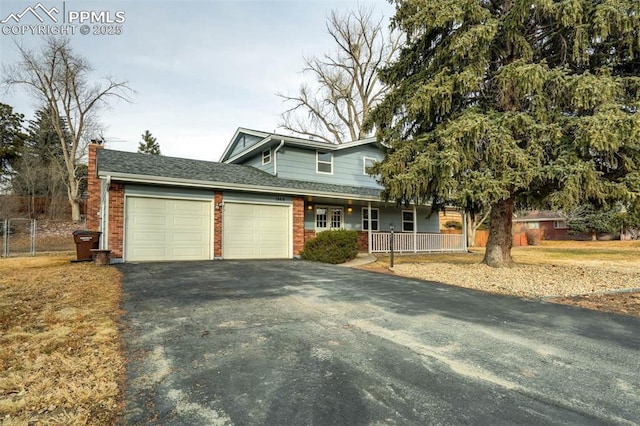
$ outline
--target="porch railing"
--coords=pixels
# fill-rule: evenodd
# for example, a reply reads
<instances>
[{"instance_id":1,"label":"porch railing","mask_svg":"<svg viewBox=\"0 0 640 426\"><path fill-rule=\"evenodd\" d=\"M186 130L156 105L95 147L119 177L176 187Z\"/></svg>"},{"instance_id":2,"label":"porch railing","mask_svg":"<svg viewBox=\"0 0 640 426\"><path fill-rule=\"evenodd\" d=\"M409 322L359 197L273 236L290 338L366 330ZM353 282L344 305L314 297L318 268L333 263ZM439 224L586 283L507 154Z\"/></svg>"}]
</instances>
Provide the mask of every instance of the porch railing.
<instances>
[{"instance_id":1,"label":"porch railing","mask_svg":"<svg viewBox=\"0 0 640 426\"><path fill-rule=\"evenodd\" d=\"M394 233L394 252L448 252L465 251L466 248L463 234L416 233ZM390 232L372 232L370 252L390 252L391 248L390 243Z\"/></svg>"}]
</instances>

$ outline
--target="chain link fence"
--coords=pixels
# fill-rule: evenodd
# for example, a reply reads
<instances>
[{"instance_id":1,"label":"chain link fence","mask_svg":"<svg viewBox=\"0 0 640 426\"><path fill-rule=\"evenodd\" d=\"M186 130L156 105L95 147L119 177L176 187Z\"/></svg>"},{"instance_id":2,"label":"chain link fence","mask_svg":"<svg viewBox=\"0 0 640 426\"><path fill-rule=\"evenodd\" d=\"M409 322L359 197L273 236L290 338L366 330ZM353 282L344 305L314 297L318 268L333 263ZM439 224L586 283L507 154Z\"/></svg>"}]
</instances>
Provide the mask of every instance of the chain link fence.
<instances>
[{"instance_id":1,"label":"chain link fence","mask_svg":"<svg viewBox=\"0 0 640 426\"><path fill-rule=\"evenodd\" d=\"M14 218L12 219L0 220L0 235L2 239L2 243L0 247L0 253L3 257L16 256L33 256L40 253L75 251L75 245L72 233L74 230L85 229L85 224L58 220L40 220L32 219Z\"/></svg>"}]
</instances>

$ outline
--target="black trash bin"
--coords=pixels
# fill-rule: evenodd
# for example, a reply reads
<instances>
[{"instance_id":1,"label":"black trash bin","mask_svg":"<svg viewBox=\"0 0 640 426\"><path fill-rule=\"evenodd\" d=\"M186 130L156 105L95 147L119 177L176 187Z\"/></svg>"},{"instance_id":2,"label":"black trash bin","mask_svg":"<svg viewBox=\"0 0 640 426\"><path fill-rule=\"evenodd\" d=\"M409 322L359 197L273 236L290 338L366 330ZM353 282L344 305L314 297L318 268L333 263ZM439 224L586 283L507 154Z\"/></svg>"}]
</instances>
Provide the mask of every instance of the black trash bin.
<instances>
[{"instance_id":1,"label":"black trash bin","mask_svg":"<svg viewBox=\"0 0 640 426\"><path fill-rule=\"evenodd\" d=\"M98 249L101 232L92 231L84 230L77 230L73 232L74 241L76 245L77 261L92 261L92 254L91 249Z\"/></svg>"}]
</instances>

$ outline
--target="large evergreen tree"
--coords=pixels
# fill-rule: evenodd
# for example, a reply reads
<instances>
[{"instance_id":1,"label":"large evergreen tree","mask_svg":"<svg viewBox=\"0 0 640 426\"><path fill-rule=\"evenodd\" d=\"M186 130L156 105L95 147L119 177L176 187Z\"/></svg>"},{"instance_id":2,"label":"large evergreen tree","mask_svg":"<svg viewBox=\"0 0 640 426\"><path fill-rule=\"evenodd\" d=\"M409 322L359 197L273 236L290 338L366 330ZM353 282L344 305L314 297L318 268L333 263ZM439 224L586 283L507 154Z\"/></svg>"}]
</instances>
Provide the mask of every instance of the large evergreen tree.
<instances>
[{"instance_id":1,"label":"large evergreen tree","mask_svg":"<svg viewBox=\"0 0 640 426\"><path fill-rule=\"evenodd\" d=\"M25 137L23 130L24 115L14 112L10 105L0 103L0 188L5 184L9 176L12 172L12 166L19 157Z\"/></svg>"},{"instance_id":2,"label":"large evergreen tree","mask_svg":"<svg viewBox=\"0 0 640 426\"><path fill-rule=\"evenodd\" d=\"M567 226L570 231L580 233L591 235L592 240L597 240L597 233L612 233L621 232L623 227L623 223L621 210L619 206L614 206L605 209L586 204L578 207L571 212L567 221Z\"/></svg>"},{"instance_id":3,"label":"large evergreen tree","mask_svg":"<svg viewBox=\"0 0 640 426\"><path fill-rule=\"evenodd\" d=\"M375 168L385 188L385 197L403 202L432 202L435 207L450 202L471 210L490 206L490 233L484 262L492 266L511 266L511 229L514 206L570 210L584 201L606 206L617 200L631 201L640 194L640 3L636 0L450 0L398 0L392 24L406 36L406 43L397 60L381 71L381 80L392 87L386 98L372 113L368 126L375 126L379 140L387 149L385 160Z\"/></svg>"},{"instance_id":4,"label":"large evergreen tree","mask_svg":"<svg viewBox=\"0 0 640 426\"><path fill-rule=\"evenodd\" d=\"M56 117L46 106L36 112L34 120L29 120L24 145L21 151L19 160L15 165L15 175L12 181L12 190L14 194L28 197L32 200L29 210L31 216L37 213L34 209L33 197L43 197L48 199L45 213L50 217L58 217L61 210L60 199L66 196L67 184L65 173L64 153L56 130L54 120L58 120L57 124L62 130L69 147L72 143L72 137L65 122L61 117ZM79 170L81 165L77 165Z\"/></svg>"},{"instance_id":5,"label":"large evergreen tree","mask_svg":"<svg viewBox=\"0 0 640 426\"><path fill-rule=\"evenodd\" d=\"M160 146L155 137L147 130L141 136L143 140L139 143L138 150L139 153L143 153L155 155L161 155Z\"/></svg>"}]
</instances>

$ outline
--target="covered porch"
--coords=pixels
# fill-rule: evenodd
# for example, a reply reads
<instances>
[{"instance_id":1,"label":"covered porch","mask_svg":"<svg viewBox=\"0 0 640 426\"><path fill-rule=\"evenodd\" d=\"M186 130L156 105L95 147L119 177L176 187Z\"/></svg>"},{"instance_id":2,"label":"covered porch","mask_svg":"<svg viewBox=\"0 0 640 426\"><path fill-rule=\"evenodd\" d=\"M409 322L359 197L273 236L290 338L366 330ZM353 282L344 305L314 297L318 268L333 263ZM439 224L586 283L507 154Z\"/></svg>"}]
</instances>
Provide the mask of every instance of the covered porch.
<instances>
[{"instance_id":1,"label":"covered porch","mask_svg":"<svg viewBox=\"0 0 640 426\"><path fill-rule=\"evenodd\" d=\"M358 231L360 251L372 253L385 253L391 251L409 253L463 252L467 250L465 235L441 234L438 214L431 214L431 207L418 205L402 206L369 199L345 199L305 197L305 215L304 219L305 241L313 237L320 232L332 229L343 229Z\"/></svg>"}]
</instances>

